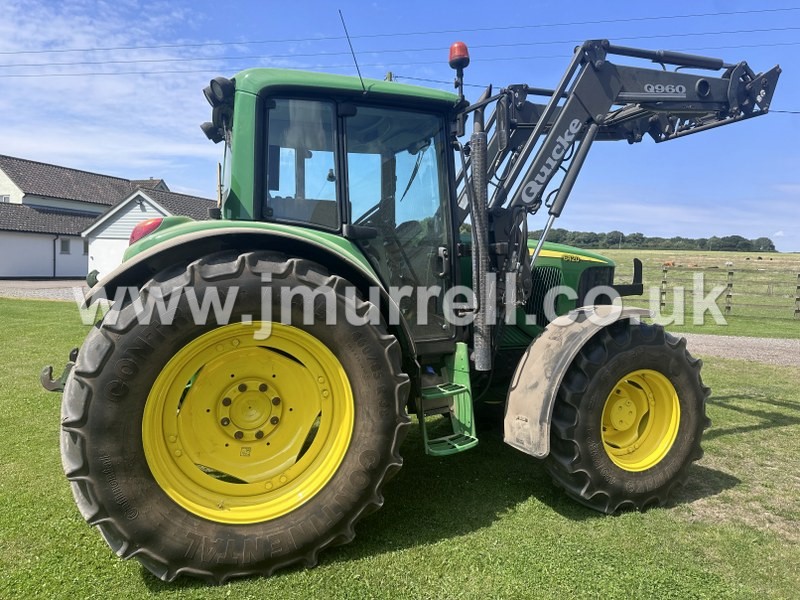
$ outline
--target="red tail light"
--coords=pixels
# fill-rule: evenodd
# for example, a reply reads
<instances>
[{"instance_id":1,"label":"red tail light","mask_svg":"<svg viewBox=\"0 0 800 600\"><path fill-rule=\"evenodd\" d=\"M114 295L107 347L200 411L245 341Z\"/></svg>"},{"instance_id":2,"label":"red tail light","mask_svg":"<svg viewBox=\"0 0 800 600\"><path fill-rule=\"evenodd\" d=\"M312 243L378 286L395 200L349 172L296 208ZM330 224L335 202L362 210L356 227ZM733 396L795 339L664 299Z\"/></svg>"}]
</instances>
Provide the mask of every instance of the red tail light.
<instances>
[{"instance_id":1,"label":"red tail light","mask_svg":"<svg viewBox=\"0 0 800 600\"><path fill-rule=\"evenodd\" d=\"M129 242L129 246L157 230L163 221L163 218L152 218L147 220L146 220L139 223L135 226L130 235Z\"/></svg>"}]
</instances>

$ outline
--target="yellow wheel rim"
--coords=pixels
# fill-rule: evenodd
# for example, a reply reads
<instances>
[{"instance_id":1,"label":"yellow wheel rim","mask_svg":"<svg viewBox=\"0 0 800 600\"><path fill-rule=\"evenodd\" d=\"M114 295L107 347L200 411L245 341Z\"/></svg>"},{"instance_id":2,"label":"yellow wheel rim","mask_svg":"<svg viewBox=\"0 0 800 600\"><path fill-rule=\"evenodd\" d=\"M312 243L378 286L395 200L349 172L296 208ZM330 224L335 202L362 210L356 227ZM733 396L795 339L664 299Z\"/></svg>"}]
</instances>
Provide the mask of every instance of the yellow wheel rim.
<instances>
[{"instance_id":1,"label":"yellow wheel rim","mask_svg":"<svg viewBox=\"0 0 800 600\"><path fill-rule=\"evenodd\" d=\"M631 372L617 382L605 402L602 418L602 437L606 453L617 466L627 471L636 472L647 470L660 462L670 450L677 436L680 418L680 406L676 389L666 376L655 370L643 369Z\"/></svg>"},{"instance_id":2,"label":"yellow wheel rim","mask_svg":"<svg viewBox=\"0 0 800 600\"><path fill-rule=\"evenodd\" d=\"M340 362L322 342L302 329L270 322L271 334L266 340L255 339L254 334L264 323L246 324L230 324L203 334L178 351L159 374L146 401L142 425L142 437L146 460L157 483L177 504L198 516L217 522L242 524L266 521L293 511L314 496L330 481L342 462L350 443L354 421L354 404L350 383Z\"/></svg>"}]
</instances>

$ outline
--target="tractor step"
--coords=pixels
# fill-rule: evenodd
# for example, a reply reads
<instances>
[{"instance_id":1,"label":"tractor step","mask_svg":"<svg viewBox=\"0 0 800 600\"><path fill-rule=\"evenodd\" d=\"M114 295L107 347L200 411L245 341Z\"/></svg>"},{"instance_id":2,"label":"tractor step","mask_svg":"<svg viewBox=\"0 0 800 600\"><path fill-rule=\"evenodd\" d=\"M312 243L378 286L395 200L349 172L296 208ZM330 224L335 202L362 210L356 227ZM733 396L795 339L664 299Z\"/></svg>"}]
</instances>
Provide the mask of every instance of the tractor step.
<instances>
[{"instance_id":1,"label":"tractor step","mask_svg":"<svg viewBox=\"0 0 800 600\"><path fill-rule=\"evenodd\" d=\"M469 367L466 344L458 342L455 354L446 360L446 374L452 381L422 388L418 408L418 415L423 437L426 453L435 456L446 456L467 450L477 445L478 440L476 436L471 389L469 378ZM435 438L429 437L427 417L439 414L450 416L451 433Z\"/></svg>"}]
</instances>

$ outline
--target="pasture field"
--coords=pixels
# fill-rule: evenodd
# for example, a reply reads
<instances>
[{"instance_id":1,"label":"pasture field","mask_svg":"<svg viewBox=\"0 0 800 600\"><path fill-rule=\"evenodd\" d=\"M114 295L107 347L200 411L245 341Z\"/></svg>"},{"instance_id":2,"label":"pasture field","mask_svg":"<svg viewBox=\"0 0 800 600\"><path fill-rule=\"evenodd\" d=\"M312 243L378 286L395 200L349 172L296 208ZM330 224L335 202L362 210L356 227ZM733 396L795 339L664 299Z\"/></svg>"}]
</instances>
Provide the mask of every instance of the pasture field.
<instances>
[{"instance_id":1,"label":"pasture field","mask_svg":"<svg viewBox=\"0 0 800 600\"><path fill-rule=\"evenodd\" d=\"M800 295L800 253L712 252L656 250L627 250L602 249L598 252L613 259L617 264L617 282L631 281L634 257L642 260L645 295L641 297L629 297L624 300L626 305L658 308L660 304L660 293L648 294L651 287L661 288L666 273L666 306L660 309L667 319L655 319L667 325L669 330L722 335L740 335L762 337L800 337L800 307L797 300ZM728 290L724 290L715 301L727 323L718 325L707 312L702 325L693 324L692 292L696 274L703 277L703 296L719 285L725 288L731 283L729 303L726 298ZM673 290L677 285L686 289L684 324L669 324L669 317L675 313ZM726 304L730 304L730 310L726 312Z\"/></svg>"},{"instance_id":2,"label":"pasture field","mask_svg":"<svg viewBox=\"0 0 800 600\"><path fill-rule=\"evenodd\" d=\"M2 455L0 478L0 598L285 598L637 598L792 598L800 587L800 454L796 443L800 433L800 369L705 357L704 379L714 390L707 409L714 425L705 435L705 457L692 467L688 483L669 507L605 518L571 501L553 486L540 463L503 444L499 431L481 431L478 448L456 456L437 459L424 456L419 433L413 429L402 448L406 465L385 488L385 507L359 524L355 543L324 553L316 570L289 569L269 579L251 578L212 588L191 579L166 584L155 579L135 562L116 559L97 532L85 524L75 507L59 461L59 395L44 392L37 383L40 367L49 363L61 368L70 348L80 344L86 332L72 303L0 300L0 396Z\"/></svg>"}]
</instances>

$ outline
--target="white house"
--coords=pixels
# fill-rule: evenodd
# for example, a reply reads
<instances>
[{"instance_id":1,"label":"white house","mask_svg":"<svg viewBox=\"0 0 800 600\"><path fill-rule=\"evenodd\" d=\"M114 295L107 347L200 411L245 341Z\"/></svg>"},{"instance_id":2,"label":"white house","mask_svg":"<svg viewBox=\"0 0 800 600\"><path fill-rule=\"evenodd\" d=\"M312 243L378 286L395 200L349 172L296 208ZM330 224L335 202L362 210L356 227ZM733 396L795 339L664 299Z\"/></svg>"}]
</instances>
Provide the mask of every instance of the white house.
<instances>
[{"instance_id":1,"label":"white house","mask_svg":"<svg viewBox=\"0 0 800 600\"><path fill-rule=\"evenodd\" d=\"M130 180L13 157L0 155L0 278L83 278L94 268L106 273L109 266L120 261L122 240L126 241L136 222L157 215L186 215L198 219L207 217L207 208L214 205L210 200L170 192L163 179ZM99 217L102 221L99 227L93 227ZM92 253L91 248L94 242L99 243ZM146 196L136 195L145 190ZM88 230L90 235L81 235Z\"/></svg>"},{"instance_id":2,"label":"white house","mask_svg":"<svg viewBox=\"0 0 800 600\"><path fill-rule=\"evenodd\" d=\"M88 271L97 270L101 278L121 263L123 254L128 245L128 240L133 229L139 222L151 218L178 215L191 217L196 220L204 220L208 218L208 209L216 205L214 201L157 189L146 189L138 188L127 197L96 220L81 234L88 247Z\"/></svg>"},{"instance_id":3,"label":"white house","mask_svg":"<svg viewBox=\"0 0 800 600\"><path fill-rule=\"evenodd\" d=\"M86 273L88 248L80 236L80 231L96 219L98 214L58 211L20 204L0 204L0 278L84 277Z\"/></svg>"}]
</instances>

